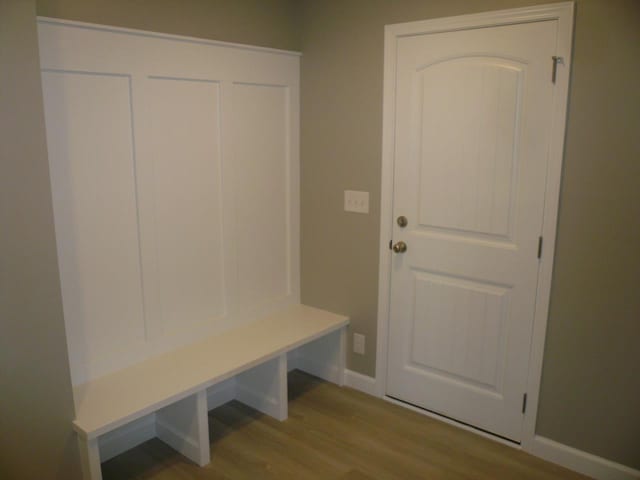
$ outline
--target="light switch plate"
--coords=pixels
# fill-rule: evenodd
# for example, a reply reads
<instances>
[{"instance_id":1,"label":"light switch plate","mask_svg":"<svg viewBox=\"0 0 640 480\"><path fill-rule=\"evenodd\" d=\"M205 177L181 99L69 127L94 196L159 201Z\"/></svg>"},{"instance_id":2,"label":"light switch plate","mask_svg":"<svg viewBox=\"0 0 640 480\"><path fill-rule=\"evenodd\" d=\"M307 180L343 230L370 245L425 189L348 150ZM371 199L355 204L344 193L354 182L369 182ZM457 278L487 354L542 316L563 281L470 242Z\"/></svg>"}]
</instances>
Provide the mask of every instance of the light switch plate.
<instances>
[{"instance_id":1,"label":"light switch plate","mask_svg":"<svg viewBox=\"0 0 640 480\"><path fill-rule=\"evenodd\" d=\"M345 190L344 193L344 210L348 212L360 213L367 214L369 213L369 192Z\"/></svg>"}]
</instances>

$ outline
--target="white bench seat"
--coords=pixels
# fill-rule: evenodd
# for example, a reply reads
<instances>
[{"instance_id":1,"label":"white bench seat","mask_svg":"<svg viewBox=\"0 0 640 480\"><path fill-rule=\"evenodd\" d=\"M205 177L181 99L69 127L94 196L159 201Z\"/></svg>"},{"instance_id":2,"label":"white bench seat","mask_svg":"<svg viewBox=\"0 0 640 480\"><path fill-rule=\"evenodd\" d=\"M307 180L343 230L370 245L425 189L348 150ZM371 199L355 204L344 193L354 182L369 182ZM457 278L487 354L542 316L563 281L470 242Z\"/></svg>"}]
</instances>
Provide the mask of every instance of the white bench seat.
<instances>
[{"instance_id":1,"label":"white bench seat","mask_svg":"<svg viewBox=\"0 0 640 480\"><path fill-rule=\"evenodd\" d=\"M160 418L157 436L202 466L209 462L209 452L207 415L207 388L235 376L241 384L237 399L281 420L286 418L286 392L287 354L296 351L295 366L339 384L343 383L345 355L345 328L350 320L346 317L303 305L295 305L257 321L134 365L125 369L75 387L76 418L73 423L84 455L85 477L92 480L101 479L98 437L141 417L155 412Z\"/></svg>"}]
</instances>

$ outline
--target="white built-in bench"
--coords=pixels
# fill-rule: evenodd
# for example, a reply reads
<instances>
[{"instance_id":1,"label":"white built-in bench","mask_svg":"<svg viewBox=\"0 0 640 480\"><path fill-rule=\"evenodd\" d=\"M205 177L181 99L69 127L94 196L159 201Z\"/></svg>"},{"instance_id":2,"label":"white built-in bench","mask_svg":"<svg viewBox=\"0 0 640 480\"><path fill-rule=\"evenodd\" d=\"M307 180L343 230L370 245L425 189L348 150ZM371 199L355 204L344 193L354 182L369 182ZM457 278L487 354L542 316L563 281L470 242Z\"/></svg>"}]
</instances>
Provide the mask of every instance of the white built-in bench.
<instances>
[{"instance_id":1,"label":"white built-in bench","mask_svg":"<svg viewBox=\"0 0 640 480\"><path fill-rule=\"evenodd\" d=\"M74 390L77 416L73 423L78 436L83 458L84 475L87 480L101 480L100 437L150 414L154 422L154 432L157 437L199 465L204 467L210 460L208 400L217 385L225 384L224 400L236 399L279 420L287 419L287 372L294 367L338 384L343 385L345 362L347 317L301 305L294 305L282 311L244 326L159 356L78 386Z\"/></svg>"}]
</instances>

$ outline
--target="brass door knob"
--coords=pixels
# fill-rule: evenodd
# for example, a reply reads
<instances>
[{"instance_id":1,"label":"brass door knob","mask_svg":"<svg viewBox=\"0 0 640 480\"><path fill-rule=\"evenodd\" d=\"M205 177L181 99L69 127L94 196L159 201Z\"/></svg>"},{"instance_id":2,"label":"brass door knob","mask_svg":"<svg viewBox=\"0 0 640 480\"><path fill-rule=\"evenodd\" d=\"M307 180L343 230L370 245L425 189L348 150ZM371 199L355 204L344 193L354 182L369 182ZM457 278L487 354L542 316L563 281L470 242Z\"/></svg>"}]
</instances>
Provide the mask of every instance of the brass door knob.
<instances>
[{"instance_id":1,"label":"brass door knob","mask_svg":"<svg viewBox=\"0 0 640 480\"><path fill-rule=\"evenodd\" d=\"M406 252L407 248L406 242L400 241L395 244L394 244L392 248L395 253L402 253Z\"/></svg>"},{"instance_id":2,"label":"brass door knob","mask_svg":"<svg viewBox=\"0 0 640 480\"><path fill-rule=\"evenodd\" d=\"M397 223L401 228L405 228L408 224L408 219L404 216L399 216L397 219Z\"/></svg>"}]
</instances>

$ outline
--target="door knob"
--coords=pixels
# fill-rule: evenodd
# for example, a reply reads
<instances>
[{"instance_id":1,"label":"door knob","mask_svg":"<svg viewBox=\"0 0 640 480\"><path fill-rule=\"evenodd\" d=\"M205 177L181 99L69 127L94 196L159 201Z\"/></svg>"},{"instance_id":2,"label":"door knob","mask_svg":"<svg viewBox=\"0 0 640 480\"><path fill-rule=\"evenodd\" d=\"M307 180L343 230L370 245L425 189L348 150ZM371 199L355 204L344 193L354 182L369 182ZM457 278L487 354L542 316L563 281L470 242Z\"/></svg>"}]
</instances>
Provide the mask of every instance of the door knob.
<instances>
[{"instance_id":1,"label":"door knob","mask_svg":"<svg viewBox=\"0 0 640 480\"><path fill-rule=\"evenodd\" d=\"M394 244L392 248L395 253L402 253L406 252L407 248L406 242L400 241L395 244Z\"/></svg>"},{"instance_id":2,"label":"door knob","mask_svg":"<svg viewBox=\"0 0 640 480\"><path fill-rule=\"evenodd\" d=\"M406 227L408 225L408 221L406 217L404 216L399 216L397 219L397 224L402 228Z\"/></svg>"}]
</instances>

